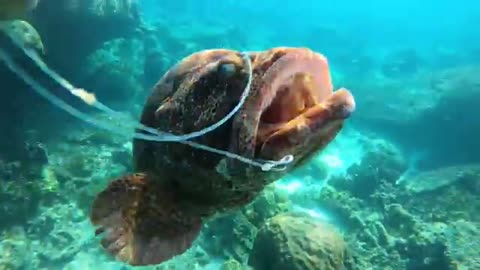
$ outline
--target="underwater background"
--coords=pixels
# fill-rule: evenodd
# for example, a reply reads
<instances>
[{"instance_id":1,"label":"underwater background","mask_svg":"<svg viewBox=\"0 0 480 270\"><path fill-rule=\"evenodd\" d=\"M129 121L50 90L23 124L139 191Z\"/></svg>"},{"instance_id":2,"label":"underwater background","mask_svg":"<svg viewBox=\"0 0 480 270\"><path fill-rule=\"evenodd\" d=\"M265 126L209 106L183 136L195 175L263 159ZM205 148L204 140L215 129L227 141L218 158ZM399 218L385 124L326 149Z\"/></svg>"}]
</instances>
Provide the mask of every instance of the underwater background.
<instances>
[{"instance_id":1,"label":"underwater background","mask_svg":"<svg viewBox=\"0 0 480 270\"><path fill-rule=\"evenodd\" d=\"M375 0L353 1L283 1L105 0L40 0L38 7L25 18L41 37L41 41L32 37L32 31L13 25L10 29L29 42L47 64L77 86L93 91L102 102L138 119L145 101L155 84L167 70L185 56L204 49L225 48L243 51L265 50L280 46L307 47L327 56L336 88L347 87L355 97L357 108L340 133L327 148L302 167L267 188L251 205L206 223L191 250L163 264L139 269L260 269L311 270L376 269L441 270L480 269L480 4L476 1L423 0L385 1ZM134 269L114 260L101 249L89 219L89 212L94 196L112 180L132 170L132 142L124 138L99 129L74 118L45 101L0 62L0 253L0 269ZM40 74L36 74L48 89L81 109L93 111Z\"/></svg>"}]
</instances>

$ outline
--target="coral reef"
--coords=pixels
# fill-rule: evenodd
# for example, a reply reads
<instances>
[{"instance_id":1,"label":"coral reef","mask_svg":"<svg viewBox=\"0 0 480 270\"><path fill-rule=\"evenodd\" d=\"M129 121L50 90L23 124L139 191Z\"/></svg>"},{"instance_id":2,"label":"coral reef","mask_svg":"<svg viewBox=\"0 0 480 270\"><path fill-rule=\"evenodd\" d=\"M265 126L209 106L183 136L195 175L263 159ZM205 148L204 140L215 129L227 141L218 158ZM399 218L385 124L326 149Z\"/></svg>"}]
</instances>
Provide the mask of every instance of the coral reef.
<instances>
[{"instance_id":1,"label":"coral reef","mask_svg":"<svg viewBox=\"0 0 480 270\"><path fill-rule=\"evenodd\" d=\"M26 145L24 157L16 162L0 162L0 201L1 205L0 214L3 218L0 225L4 232L0 246L4 251L0 257L0 267L7 267L1 269L20 269L20 266L30 269L65 269L64 266L76 263L76 258L86 252L98 252L96 243L92 242L94 232L88 221L89 206L96 187L104 185L106 179L125 170L119 157L119 164L110 162L113 155L122 155L118 153L128 153L128 145L118 143L110 135L102 137L98 134L93 134L77 127L77 133L67 132L65 139L69 145L55 143L44 145L35 143ZM102 148L99 154L99 147L101 143L105 144ZM92 266L90 269L99 269ZM126 157L129 161L131 156Z\"/></svg>"},{"instance_id":2,"label":"coral reef","mask_svg":"<svg viewBox=\"0 0 480 270\"><path fill-rule=\"evenodd\" d=\"M252 269L247 266L243 265L237 261L233 260L229 260L222 264L220 270L250 270Z\"/></svg>"},{"instance_id":3,"label":"coral reef","mask_svg":"<svg viewBox=\"0 0 480 270\"><path fill-rule=\"evenodd\" d=\"M478 254L472 254L472 247L458 245L458 243L466 240L465 236L472 237L471 241L478 242L480 236L472 229L478 221L475 212L480 202L474 195L465 189L465 182L471 184L479 179L474 166L460 166L448 169L455 179L437 182L433 180L432 172L413 174L402 174L408 170L400 151L388 143L374 140L370 151L365 154L360 166L350 166L348 173L351 178L338 178L330 180L329 185L318 196L319 203L331 211L346 228L346 239L352 248L356 260L361 269L412 269L457 269L458 265L472 267ZM444 169L437 171L436 179L443 178ZM457 254L471 254L462 258ZM403 179L400 184L396 184L399 179Z\"/></svg>"},{"instance_id":4,"label":"coral reef","mask_svg":"<svg viewBox=\"0 0 480 270\"><path fill-rule=\"evenodd\" d=\"M432 168L436 166L455 165L454 163L475 163L480 161L480 155L478 151L465 151L465 149L480 148L478 139L480 123L476 117L476 102L480 97L480 90L478 76L479 65L472 65L432 71L419 72L414 76L403 79L385 79L373 80L367 83L355 82L360 92L366 94L357 101L359 108L355 123L358 127L367 128L384 135L414 152L419 151L425 151L428 159L426 166Z\"/></svg>"},{"instance_id":5,"label":"coral reef","mask_svg":"<svg viewBox=\"0 0 480 270\"><path fill-rule=\"evenodd\" d=\"M29 19L42 36L45 46L48 51L48 61L54 67L65 71L67 75L75 75L76 67L84 61L87 55L100 48L103 42L117 38L131 36L135 34L137 30L142 24L136 1L112 0L61 0L57 1L40 1L38 6ZM64 60L69 58L69 62Z\"/></svg>"},{"instance_id":6,"label":"coral reef","mask_svg":"<svg viewBox=\"0 0 480 270\"><path fill-rule=\"evenodd\" d=\"M231 216L231 215L220 218L207 225L205 237L208 239L208 249L213 255L236 259L239 262L245 263L248 259L250 251L253 246L253 242L257 233L257 229L243 214L238 214Z\"/></svg>"},{"instance_id":7,"label":"coral reef","mask_svg":"<svg viewBox=\"0 0 480 270\"><path fill-rule=\"evenodd\" d=\"M408 178L408 182L406 184L408 190L415 193L431 192L446 187L457 184L460 185L464 185L466 189L473 193L480 191L480 184L477 179L480 179L480 165L474 164L469 165L463 165L443 167L433 170L421 172Z\"/></svg>"},{"instance_id":8,"label":"coral reef","mask_svg":"<svg viewBox=\"0 0 480 270\"><path fill-rule=\"evenodd\" d=\"M332 221L341 228L347 252L342 254L352 258L344 262L347 269L376 269L439 270L474 269L478 266L479 221L477 213L480 203L476 194L478 190L478 166L474 164L459 165L422 172L411 172L409 162L400 150L389 142L376 137L364 137L352 140L364 151L359 161L350 165L344 174L331 174L324 155L319 156L289 177L297 179L307 187L291 192L272 184L251 204L241 210L219 218L207 224L200 238L187 253L157 267L157 269L247 269L246 263L265 256L257 256L259 243L273 245L281 240L275 239L261 241L264 231L270 232L272 222L283 216L288 219L282 225L289 225L294 238L309 230L301 228L317 221L310 216L302 215L300 225L296 215L282 214L296 209L295 204L305 205L312 200L332 216ZM60 133L63 143L53 142L44 145L35 143L27 144L22 158L15 162L1 162L3 208L10 210L0 213L13 223L2 222L4 234L0 245L3 252L0 261L0 265L6 269L29 267L39 269L130 269L112 261L99 250L93 238L94 233L88 224L87 217L94 194L105 186L107 181L130 170L131 144L104 131L93 131L73 124ZM342 136L333 146L345 147ZM328 149L325 154L329 155L336 152ZM346 133L345 137L351 137L353 133ZM314 242L323 238L316 236ZM328 178L328 184L321 181Z\"/></svg>"},{"instance_id":9,"label":"coral reef","mask_svg":"<svg viewBox=\"0 0 480 270\"><path fill-rule=\"evenodd\" d=\"M286 270L305 270L309 269L322 270L338 270L345 269L346 251L346 246L339 232L331 225L320 220L316 220L305 214L298 214L286 213L274 217L268 220L260 230L256 238L252 252L249 258L249 264L259 270L273 269Z\"/></svg>"},{"instance_id":10,"label":"coral reef","mask_svg":"<svg viewBox=\"0 0 480 270\"><path fill-rule=\"evenodd\" d=\"M301 31L285 30L285 25L279 25L280 32L258 25L257 21L244 21L240 27L224 23L199 22L188 19L173 21L159 16L147 26L140 15L136 1L110 0L59 0L39 2L39 8L23 21L16 21L6 24L27 47L36 49L47 63L77 85L93 91L101 100L137 117L149 91L165 71L179 59L193 52L213 47L223 47L249 51L280 44L301 43L327 55L332 65L334 79L358 93L358 108L353 127L364 135L346 132L332 143L332 147L279 183L269 186L254 202L242 209L222 216L206 224L200 237L186 253L158 266L144 268L159 270L246 270L268 259L269 267L282 258L289 269L298 269L302 263L309 264L317 270L323 262L330 265L324 269L338 269L334 261L324 261L321 252L312 254L310 263L305 257L312 248L324 251L343 263L345 269L392 270L461 270L480 269L480 219L478 215L480 184L480 122L478 118L478 102L480 98L479 47L468 36L469 49L452 48L445 44L425 49L374 48L362 37L322 23ZM94 195L107 185L107 181L131 170L131 144L128 140L63 117L32 93L1 64L0 80L5 87L1 93L3 102L0 118L2 137L0 144L0 269L128 270L133 268L114 261L99 249L88 216ZM63 95L42 76L32 74L48 87ZM162 8L168 5L184 10L183 2L169 1ZM341 233L324 234L332 228L327 222L333 224ZM322 245L334 238L342 245ZM287 238L293 240L289 246L284 243Z\"/></svg>"},{"instance_id":11,"label":"coral reef","mask_svg":"<svg viewBox=\"0 0 480 270\"><path fill-rule=\"evenodd\" d=\"M75 84L84 80L86 76L81 69L88 70L86 66L93 63L87 61L87 57L102 47L103 43L116 38L133 36L143 24L139 15L136 1L110 0L79 1L73 0L63 0L59 1L40 1L38 7L23 21L15 21L5 24L28 47L37 49L46 63ZM58 123L70 122L64 115L60 114L45 101L30 91L27 86L1 64L0 69L0 78L3 84L16 91L2 91L2 99L9 100L3 107L4 114L0 115L0 122L9 143L1 140L2 154L7 160L15 159L23 146L23 142L29 138L28 132L37 131L43 139L39 141L54 140ZM36 78L48 89L58 89L58 85L54 84L43 74L38 74L38 68L33 68L29 61L22 57L18 61ZM22 54L19 50L6 47L12 55ZM68 98L65 91L58 90L57 93L63 98ZM114 70L122 70L122 65L118 65ZM112 81L119 77L111 76ZM138 86L142 83L129 83ZM113 89L104 90L100 89L106 93ZM31 121L24 119L36 119Z\"/></svg>"},{"instance_id":12,"label":"coral reef","mask_svg":"<svg viewBox=\"0 0 480 270\"><path fill-rule=\"evenodd\" d=\"M133 105L140 104L145 100L146 91L142 84L143 76L143 71L140 67L144 66L144 59L146 59L143 49L143 41L136 39L116 39L107 42L100 48L87 57L84 67L79 74L78 79L80 85L87 89L92 89L100 100L105 100L112 104L118 105L122 107L132 108Z\"/></svg>"},{"instance_id":13,"label":"coral reef","mask_svg":"<svg viewBox=\"0 0 480 270\"><path fill-rule=\"evenodd\" d=\"M246 264L259 228L263 225L266 220L276 215L290 210L291 206L286 198L284 198L275 190L273 186L269 186L254 202L238 212L222 216L206 224L202 237L202 241L209 244L204 247L209 253L217 257L233 259L243 264Z\"/></svg>"},{"instance_id":14,"label":"coral reef","mask_svg":"<svg viewBox=\"0 0 480 270\"><path fill-rule=\"evenodd\" d=\"M44 146L37 144L26 144L21 158L15 161L5 161L0 159L0 214L3 218L0 227L6 227L25 223L37 210L38 204L54 192L57 184L56 179L49 172L49 160Z\"/></svg>"},{"instance_id":15,"label":"coral reef","mask_svg":"<svg viewBox=\"0 0 480 270\"><path fill-rule=\"evenodd\" d=\"M0 243L0 270L20 269L25 268L28 264L29 259L32 259L28 255L28 242L26 241L25 230L21 227L12 227L2 232L1 237L2 241Z\"/></svg>"}]
</instances>

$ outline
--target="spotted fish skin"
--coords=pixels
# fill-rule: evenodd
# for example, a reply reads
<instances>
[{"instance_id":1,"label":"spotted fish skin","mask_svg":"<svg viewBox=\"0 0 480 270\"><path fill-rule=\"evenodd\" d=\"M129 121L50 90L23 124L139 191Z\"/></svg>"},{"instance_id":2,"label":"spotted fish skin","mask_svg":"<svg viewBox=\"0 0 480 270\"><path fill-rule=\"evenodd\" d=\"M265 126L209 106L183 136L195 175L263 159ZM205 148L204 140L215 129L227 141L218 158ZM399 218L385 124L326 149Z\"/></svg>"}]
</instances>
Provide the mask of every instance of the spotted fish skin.
<instances>
[{"instance_id":1,"label":"spotted fish skin","mask_svg":"<svg viewBox=\"0 0 480 270\"><path fill-rule=\"evenodd\" d=\"M234 117L219 128L193 140L199 143L234 153L252 159L276 159L288 153L296 157L292 165L284 171L265 171L211 152L195 149L185 144L134 140L134 167L136 173L115 179L94 201L90 220L103 236L101 244L107 251L118 259L133 265L145 265L158 264L186 251L197 237L203 222L217 215L235 210L253 201L263 188L305 162L328 145L340 131L344 122L354 110L353 96L345 88L334 92L326 58L306 48L290 48L280 47L265 51L248 53L253 67L250 93L241 109ZM223 49L202 51L188 56L171 68L155 86L144 107L140 122L145 125L176 134L185 134L200 130L219 121L237 105L246 86L250 74L245 59L240 52Z\"/></svg>"}]
</instances>

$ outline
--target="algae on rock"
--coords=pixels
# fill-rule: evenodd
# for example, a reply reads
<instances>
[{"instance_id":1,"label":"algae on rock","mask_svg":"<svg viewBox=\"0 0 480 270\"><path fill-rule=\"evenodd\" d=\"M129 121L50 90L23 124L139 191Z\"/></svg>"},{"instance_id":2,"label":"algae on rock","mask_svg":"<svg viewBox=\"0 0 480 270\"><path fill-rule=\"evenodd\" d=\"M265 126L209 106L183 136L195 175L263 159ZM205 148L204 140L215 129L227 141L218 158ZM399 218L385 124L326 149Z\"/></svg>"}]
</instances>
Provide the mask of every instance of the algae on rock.
<instances>
[{"instance_id":1,"label":"algae on rock","mask_svg":"<svg viewBox=\"0 0 480 270\"><path fill-rule=\"evenodd\" d=\"M348 264L349 259L347 253L347 247L341 235L334 226L323 221L314 219L310 216L296 213L284 213L276 216L268 220L260 230L256 238L252 252L249 259L249 263L254 269L261 270L273 269L282 270L343 270Z\"/></svg>"}]
</instances>

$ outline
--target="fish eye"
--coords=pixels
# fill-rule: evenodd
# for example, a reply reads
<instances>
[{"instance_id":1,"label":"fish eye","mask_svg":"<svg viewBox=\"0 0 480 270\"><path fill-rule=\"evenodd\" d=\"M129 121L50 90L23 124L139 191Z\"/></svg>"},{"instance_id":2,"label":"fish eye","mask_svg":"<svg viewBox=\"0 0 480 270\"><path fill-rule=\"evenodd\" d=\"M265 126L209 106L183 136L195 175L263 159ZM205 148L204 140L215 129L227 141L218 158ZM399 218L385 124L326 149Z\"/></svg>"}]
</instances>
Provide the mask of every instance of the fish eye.
<instances>
[{"instance_id":1,"label":"fish eye","mask_svg":"<svg viewBox=\"0 0 480 270\"><path fill-rule=\"evenodd\" d=\"M229 77L233 75L235 72L235 65L231 63L223 63L218 66L218 72L219 72L221 76L225 77Z\"/></svg>"}]
</instances>

